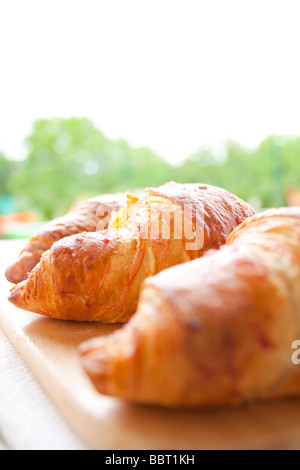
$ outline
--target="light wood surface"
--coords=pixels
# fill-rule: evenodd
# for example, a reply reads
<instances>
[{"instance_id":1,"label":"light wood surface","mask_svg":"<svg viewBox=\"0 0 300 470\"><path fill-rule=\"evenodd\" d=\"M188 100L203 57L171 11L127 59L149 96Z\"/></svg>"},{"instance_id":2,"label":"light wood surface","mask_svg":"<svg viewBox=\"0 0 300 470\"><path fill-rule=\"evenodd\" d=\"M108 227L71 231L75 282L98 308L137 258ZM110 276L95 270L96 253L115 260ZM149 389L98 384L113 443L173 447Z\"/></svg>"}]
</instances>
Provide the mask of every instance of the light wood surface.
<instances>
[{"instance_id":1,"label":"light wood surface","mask_svg":"<svg viewBox=\"0 0 300 470\"><path fill-rule=\"evenodd\" d=\"M93 336L110 334L116 327L93 324L56 321L16 309L6 300L11 286L4 278L3 272L8 263L13 260L20 247L20 242L0 243L0 325L35 376L47 392L54 403L82 439L93 449L118 450L128 449L133 450L146 449L150 450L233 449L300 449L300 400L291 400L273 403L254 404L233 409L225 409L200 411L166 410L154 407L134 406L97 394L79 366L77 348L82 341Z\"/></svg>"}]
</instances>

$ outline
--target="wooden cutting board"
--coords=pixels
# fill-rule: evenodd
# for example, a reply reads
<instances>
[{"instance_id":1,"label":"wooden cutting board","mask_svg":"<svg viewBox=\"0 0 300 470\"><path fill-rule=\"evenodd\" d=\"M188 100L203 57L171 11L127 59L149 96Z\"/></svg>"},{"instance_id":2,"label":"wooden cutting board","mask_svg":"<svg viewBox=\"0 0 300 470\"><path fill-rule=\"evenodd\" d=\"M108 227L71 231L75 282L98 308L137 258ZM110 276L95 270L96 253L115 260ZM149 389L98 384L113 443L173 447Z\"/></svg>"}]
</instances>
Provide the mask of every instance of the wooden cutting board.
<instances>
[{"instance_id":1,"label":"wooden cutting board","mask_svg":"<svg viewBox=\"0 0 300 470\"><path fill-rule=\"evenodd\" d=\"M156 450L237 449L300 449L300 400L290 400L273 403L254 404L233 409L186 411L168 410L152 407L130 405L117 400L98 395L79 366L77 348L82 341L95 336L109 334L117 327L94 324L57 321L16 309L6 300L11 286L4 278L5 267L13 260L20 249L20 242L0 242L0 325L7 335L36 378L44 388L53 402L72 427L91 449L120 450Z\"/></svg>"}]
</instances>

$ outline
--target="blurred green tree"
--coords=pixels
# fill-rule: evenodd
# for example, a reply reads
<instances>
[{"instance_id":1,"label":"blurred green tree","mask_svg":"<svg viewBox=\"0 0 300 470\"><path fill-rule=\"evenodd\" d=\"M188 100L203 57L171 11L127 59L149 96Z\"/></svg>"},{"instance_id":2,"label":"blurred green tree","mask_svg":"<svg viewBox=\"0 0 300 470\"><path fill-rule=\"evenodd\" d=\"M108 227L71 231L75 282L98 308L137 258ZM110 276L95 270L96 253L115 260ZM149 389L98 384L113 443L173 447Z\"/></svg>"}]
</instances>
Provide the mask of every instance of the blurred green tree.
<instances>
[{"instance_id":1,"label":"blurred green tree","mask_svg":"<svg viewBox=\"0 0 300 470\"><path fill-rule=\"evenodd\" d=\"M13 174L16 170L17 164L17 162L7 159L4 155L0 153L0 195L10 195L12 191L11 186L11 179Z\"/></svg>"},{"instance_id":2,"label":"blurred green tree","mask_svg":"<svg viewBox=\"0 0 300 470\"><path fill-rule=\"evenodd\" d=\"M226 141L220 155L214 148L202 147L187 158L179 166L172 165L158 155L154 150L144 147L134 148L124 139L111 139L106 136L89 119L83 118L57 119L42 119L35 122L30 135L26 138L27 156L23 161L18 162L9 160L0 154L0 195L15 195L19 210L34 210L42 219L50 219L64 213L76 199L120 191L129 191L159 185L171 180L186 183L193 182L211 184L225 188L242 198L251 202L255 201L257 206L268 207L286 205L285 191L288 186L300 186L300 137L270 135L254 149L249 150L233 140Z\"/></svg>"},{"instance_id":3,"label":"blurred green tree","mask_svg":"<svg viewBox=\"0 0 300 470\"><path fill-rule=\"evenodd\" d=\"M172 167L168 164L153 151L147 148L133 148L123 139L112 140L107 137L89 120L84 118L39 120L34 123L32 131L25 141L28 151L27 157L20 165L20 169L13 179L12 186L18 198L20 210L24 210L29 208L36 211L42 219L50 219L64 213L77 198L94 196L99 194L130 190L147 186L161 184L167 180L172 172Z\"/></svg>"},{"instance_id":4,"label":"blurred green tree","mask_svg":"<svg viewBox=\"0 0 300 470\"><path fill-rule=\"evenodd\" d=\"M248 150L235 141L227 141L226 146L226 157L222 160L217 159L213 152L206 149L200 149L184 161L177 169L176 180L182 182L201 182L221 186L242 198L251 202L255 201L261 207L278 207L286 205L285 190L290 186L297 186L300 190L300 138L298 137L272 135L260 143L256 149Z\"/></svg>"}]
</instances>

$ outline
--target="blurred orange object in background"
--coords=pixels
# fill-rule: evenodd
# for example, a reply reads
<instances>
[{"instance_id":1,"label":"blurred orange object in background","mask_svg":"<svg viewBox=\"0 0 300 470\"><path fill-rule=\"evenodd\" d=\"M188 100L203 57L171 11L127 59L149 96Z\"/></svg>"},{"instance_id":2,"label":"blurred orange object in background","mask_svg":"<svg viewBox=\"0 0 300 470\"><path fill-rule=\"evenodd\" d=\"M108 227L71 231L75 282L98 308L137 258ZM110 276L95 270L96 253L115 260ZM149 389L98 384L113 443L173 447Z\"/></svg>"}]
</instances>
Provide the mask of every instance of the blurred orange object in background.
<instances>
[{"instance_id":1,"label":"blurred orange object in background","mask_svg":"<svg viewBox=\"0 0 300 470\"><path fill-rule=\"evenodd\" d=\"M300 193L299 189L295 186L289 186L285 191L285 195L288 207L289 206L300 206Z\"/></svg>"},{"instance_id":2,"label":"blurred orange object in background","mask_svg":"<svg viewBox=\"0 0 300 470\"><path fill-rule=\"evenodd\" d=\"M0 215L0 237L2 237L13 227L17 225L24 224L32 224L36 223L37 219L35 214L33 212L27 211L29 212L17 213L9 215Z\"/></svg>"}]
</instances>

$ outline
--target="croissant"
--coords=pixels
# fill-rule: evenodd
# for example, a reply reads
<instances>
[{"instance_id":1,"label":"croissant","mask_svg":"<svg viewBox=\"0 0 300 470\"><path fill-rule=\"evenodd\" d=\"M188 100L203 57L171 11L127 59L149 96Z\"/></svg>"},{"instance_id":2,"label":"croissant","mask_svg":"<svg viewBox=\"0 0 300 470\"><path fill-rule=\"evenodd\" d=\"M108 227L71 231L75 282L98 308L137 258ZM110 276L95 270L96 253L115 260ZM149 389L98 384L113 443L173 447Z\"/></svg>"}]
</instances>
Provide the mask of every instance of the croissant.
<instances>
[{"instance_id":1,"label":"croissant","mask_svg":"<svg viewBox=\"0 0 300 470\"><path fill-rule=\"evenodd\" d=\"M90 232L107 228L110 214L115 210L126 205L126 200L125 195L119 194L115 195L104 195L83 201L75 203L66 215L56 219L44 225L28 242L20 254L18 260L5 270L8 281L16 284L26 279L28 275L40 260L43 253L51 248L54 242L71 235L85 231Z\"/></svg>"},{"instance_id":2,"label":"croissant","mask_svg":"<svg viewBox=\"0 0 300 470\"><path fill-rule=\"evenodd\" d=\"M292 343L300 338L300 208L290 208L266 211L247 220L233 232L224 247L217 251L213 250L202 258L168 269L144 282L137 311L129 323L109 337L89 340L79 347L82 366L99 392L134 402L163 405L169 407L202 407L232 405L255 400L276 399L300 394L300 368L292 363Z\"/></svg>"},{"instance_id":3,"label":"croissant","mask_svg":"<svg viewBox=\"0 0 300 470\"><path fill-rule=\"evenodd\" d=\"M40 263L32 271L27 280L17 285L11 292L10 301L17 307L37 313L61 319L83 321L100 321L108 323L127 322L136 309L141 285L144 279L174 265L199 257L208 249L217 248L224 243L233 229L254 212L250 206L225 190L210 186L192 184L182 185L172 182L155 189L151 189L131 207L127 218L119 217L121 223L111 224L109 230L93 233L84 233L65 238L56 243L43 255Z\"/></svg>"}]
</instances>

